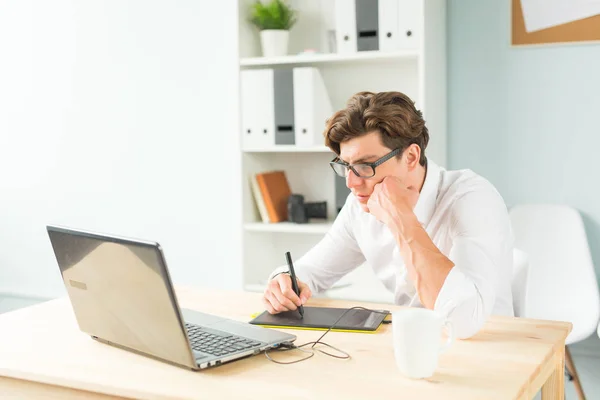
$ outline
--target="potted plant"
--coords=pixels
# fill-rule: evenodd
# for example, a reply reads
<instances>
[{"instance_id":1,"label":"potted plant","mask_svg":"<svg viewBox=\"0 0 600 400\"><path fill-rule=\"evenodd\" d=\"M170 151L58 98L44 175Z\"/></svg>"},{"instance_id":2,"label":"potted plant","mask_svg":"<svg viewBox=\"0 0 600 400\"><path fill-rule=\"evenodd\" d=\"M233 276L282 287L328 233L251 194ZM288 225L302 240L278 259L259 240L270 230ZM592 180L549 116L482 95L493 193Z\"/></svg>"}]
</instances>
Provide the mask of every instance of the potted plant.
<instances>
[{"instance_id":1,"label":"potted plant","mask_svg":"<svg viewBox=\"0 0 600 400\"><path fill-rule=\"evenodd\" d=\"M264 57L282 56L287 54L289 35L289 31L296 22L296 11L291 8L284 0L270 0L263 2L256 0L251 7L251 16L250 21L260 30L261 44Z\"/></svg>"}]
</instances>

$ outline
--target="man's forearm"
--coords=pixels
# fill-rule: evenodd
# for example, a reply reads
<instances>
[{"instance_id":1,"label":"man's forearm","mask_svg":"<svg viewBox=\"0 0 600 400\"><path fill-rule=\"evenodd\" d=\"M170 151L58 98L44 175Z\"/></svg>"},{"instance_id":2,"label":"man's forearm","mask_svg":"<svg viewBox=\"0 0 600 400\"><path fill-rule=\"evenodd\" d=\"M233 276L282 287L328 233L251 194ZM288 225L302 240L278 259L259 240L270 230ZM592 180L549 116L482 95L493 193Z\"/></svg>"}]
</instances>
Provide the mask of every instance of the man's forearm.
<instances>
[{"instance_id":1,"label":"man's forearm","mask_svg":"<svg viewBox=\"0 0 600 400\"><path fill-rule=\"evenodd\" d=\"M388 225L395 237L399 245L401 254L408 270L409 276L413 281L418 293L421 302L427 309L433 309L439 293L450 271L454 266L453 262L440 252L421 225L412 211L403 213L398 212L393 217Z\"/></svg>"}]
</instances>

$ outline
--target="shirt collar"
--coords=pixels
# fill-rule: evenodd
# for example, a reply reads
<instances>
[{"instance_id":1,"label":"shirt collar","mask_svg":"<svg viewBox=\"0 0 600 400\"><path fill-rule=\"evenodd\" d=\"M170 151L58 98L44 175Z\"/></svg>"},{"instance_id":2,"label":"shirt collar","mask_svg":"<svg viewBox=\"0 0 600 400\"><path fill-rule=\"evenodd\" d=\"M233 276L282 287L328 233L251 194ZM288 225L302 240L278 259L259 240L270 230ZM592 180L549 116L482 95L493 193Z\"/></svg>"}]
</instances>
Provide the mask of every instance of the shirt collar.
<instances>
[{"instance_id":1,"label":"shirt collar","mask_svg":"<svg viewBox=\"0 0 600 400\"><path fill-rule=\"evenodd\" d=\"M414 209L415 214L420 223L424 226L428 224L432 216L435 209L436 202L440 180L440 167L430 160L427 159L426 177L416 205Z\"/></svg>"}]
</instances>

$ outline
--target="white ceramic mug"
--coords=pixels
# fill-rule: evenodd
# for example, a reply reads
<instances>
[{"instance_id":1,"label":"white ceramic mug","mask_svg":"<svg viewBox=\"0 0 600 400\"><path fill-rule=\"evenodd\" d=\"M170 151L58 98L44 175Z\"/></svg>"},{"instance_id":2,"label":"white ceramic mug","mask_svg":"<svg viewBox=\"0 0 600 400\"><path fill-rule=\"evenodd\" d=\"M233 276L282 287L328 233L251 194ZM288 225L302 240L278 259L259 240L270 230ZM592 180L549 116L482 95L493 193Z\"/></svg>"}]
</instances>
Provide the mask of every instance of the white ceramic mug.
<instances>
[{"instance_id":1,"label":"white ceramic mug","mask_svg":"<svg viewBox=\"0 0 600 400\"><path fill-rule=\"evenodd\" d=\"M436 311L420 308L412 308L392 312L393 344L396 362L401 374L411 378L424 378L431 377L437 368L439 355L443 351L447 350L454 341L454 337L452 324ZM442 344L441 339L443 327L447 328L448 339Z\"/></svg>"}]
</instances>

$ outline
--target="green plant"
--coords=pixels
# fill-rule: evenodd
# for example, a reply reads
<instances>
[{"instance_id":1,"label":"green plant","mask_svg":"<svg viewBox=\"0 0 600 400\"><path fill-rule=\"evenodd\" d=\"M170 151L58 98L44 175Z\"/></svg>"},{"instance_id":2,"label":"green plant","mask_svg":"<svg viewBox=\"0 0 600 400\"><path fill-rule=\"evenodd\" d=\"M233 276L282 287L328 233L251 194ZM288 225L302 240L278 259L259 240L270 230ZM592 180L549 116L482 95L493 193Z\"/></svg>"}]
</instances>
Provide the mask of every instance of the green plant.
<instances>
[{"instance_id":1,"label":"green plant","mask_svg":"<svg viewBox=\"0 0 600 400\"><path fill-rule=\"evenodd\" d=\"M296 11L291 8L284 0L271 0L268 2L264 3L258 0L256 0L251 7L251 16L250 21L260 30L274 29L277 30L290 30L296 21Z\"/></svg>"}]
</instances>

